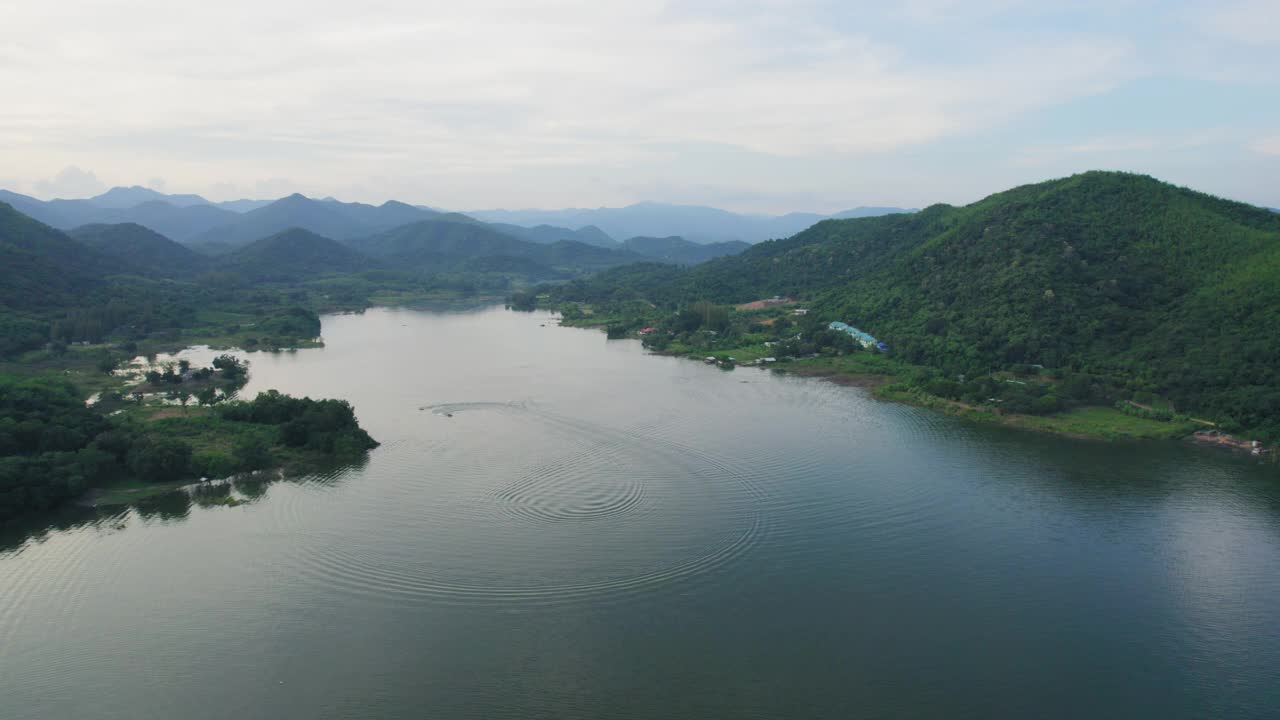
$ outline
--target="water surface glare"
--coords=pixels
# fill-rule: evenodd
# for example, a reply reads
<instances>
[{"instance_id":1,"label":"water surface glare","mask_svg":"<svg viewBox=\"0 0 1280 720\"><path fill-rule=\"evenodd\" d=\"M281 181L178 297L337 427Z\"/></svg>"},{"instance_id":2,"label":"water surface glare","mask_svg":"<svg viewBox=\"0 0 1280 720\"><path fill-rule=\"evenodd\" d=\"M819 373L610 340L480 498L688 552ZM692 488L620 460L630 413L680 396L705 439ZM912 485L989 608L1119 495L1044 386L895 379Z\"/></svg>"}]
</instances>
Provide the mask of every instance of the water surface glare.
<instances>
[{"instance_id":1,"label":"water surface glare","mask_svg":"<svg viewBox=\"0 0 1280 720\"><path fill-rule=\"evenodd\" d=\"M0 718L1080 718L1277 718L1280 703L1280 468L1171 444L1100 445L985 427L870 398L865 391L743 368L728 372L694 362L646 355L635 341L606 341L602 333L556 327L550 315L490 309L455 313L387 309L324 318L325 349L253 355L247 396L264 389L349 400L381 446L363 464L281 481L239 482L124 509L70 512L0 537ZM230 492L247 502L234 508L208 501Z\"/></svg>"}]
</instances>

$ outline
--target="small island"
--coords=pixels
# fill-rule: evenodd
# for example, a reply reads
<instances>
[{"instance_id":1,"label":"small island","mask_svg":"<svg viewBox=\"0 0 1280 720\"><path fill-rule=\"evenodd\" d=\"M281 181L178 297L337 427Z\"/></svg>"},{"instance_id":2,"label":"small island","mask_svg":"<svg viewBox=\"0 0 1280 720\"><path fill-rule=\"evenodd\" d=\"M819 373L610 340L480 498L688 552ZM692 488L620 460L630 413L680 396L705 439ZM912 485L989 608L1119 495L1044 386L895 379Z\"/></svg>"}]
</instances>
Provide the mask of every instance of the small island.
<instances>
[{"instance_id":1,"label":"small island","mask_svg":"<svg viewBox=\"0 0 1280 720\"><path fill-rule=\"evenodd\" d=\"M185 362L145 371L143 383L103 391L92 405L85 402L82 390L68 380L51 377L0 378L0 525L29 513L51 510L64 503L87 497L94 505L129 502L195 481L269 469L305 470L325 463L354 461L379 444L358 424L352 405L342 400L295 398L270 389L249 401L230 399L246 379L246 364L229 355L222 355L209 368L191 369ZM129 377L108 372L110 378Z\"/></svg>"}]
</instances>

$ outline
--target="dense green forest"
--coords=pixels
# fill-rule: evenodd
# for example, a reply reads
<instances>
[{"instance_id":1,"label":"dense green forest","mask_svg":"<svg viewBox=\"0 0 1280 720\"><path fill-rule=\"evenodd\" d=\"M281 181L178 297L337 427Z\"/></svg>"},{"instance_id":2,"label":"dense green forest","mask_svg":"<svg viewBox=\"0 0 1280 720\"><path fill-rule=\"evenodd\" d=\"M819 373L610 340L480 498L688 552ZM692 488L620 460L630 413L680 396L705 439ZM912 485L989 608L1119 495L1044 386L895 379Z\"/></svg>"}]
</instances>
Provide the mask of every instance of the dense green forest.
<instances>
[{"instance_id":1,"label":"dense green forest","mask_svg":"<svg viewBox=\"0 0 1280 720\"><path fill-rule=\"evenodd\" d=\"M76 228L68 233L72 238L117 261L122 271L154 278L190 279L210 270L214 264L210 259L143 226L131 223L110 225L104 224L87 225Z\"/></svg>"},{"instance_id":2,"label":"dense green forest","mask_svg":"<svg viewBox=\"0 0 1280 720\"><path fill-rule=\"evenodd\" d=\"M85 405L82 392L68 382L54 378L17 379L0 376L0 524L26 513L47 510L83 494L87 490L127 478L155 482L214 477L280 465L282 457L353 458L378 445L357 423L352 407L343 401L294 398L272 391L247 402L224 402L212 407L193 408L159 420L139 416L149 408L108 417Z\"/></svg>"},{"instance_id":3,"label":"dense green forest","mask_svg":"<svg viewBox=\"0 0 1280 720\"><path fill-rule=\"evenodd\" d=\"M377 264L370 258L326 237L301 229L289 229L252 242L219 259L219 269L241 280L256 283L269 281L288 282L314 277L359 272L373 267Z\"/></svg>"},{"instance_id":4,"label":"dense green forest","mask_svg":"<svg viewBox=\"0 0 1280 720\"><path fill-rule=\"evenodd\" d=\"M585 301L611 308L655 306L647 321L703 301L738 303L776 295L800 298L821 321L844 320L886 341L896 359L937 372L939 378L984 378L1002 370L1036 368L1059 378L1078 377L1065 391L1105 404L1130 397L1157 397L1177 408L1276 440L1280 434L1280 284L1280 217L1266 210L1213 197L1133 174L1094 172L1006 191L965 207L937 205L914 214L822 222L790 239L761 243L736 256L714 260L687 270L657 265L633 265L540 290L553 305Z\"/></svg>"},{"instance_id":5,"label":"dense green forest","mask_svg":"<svg viewBox=\"0 0 1280 720\"><path fill-rule=\"evenodd\" d=\"M0 361L44 348L55 352L66 343L114 341L173 344L183 340L288 347L314 338L289 322L301 308L313 312L356 309L375 304L501 296L534 282L566 279L667 253L671 248L640 246L634 253L589 227L576 232L548 226L505 231L465 216L429 211L395 202L378 206L320 201L292 196L249 212L225 235L236 243L201 247L221 254L205 255L136 223L84 225L64 234L0 202L0 331ZM293 221L315 228L330 221L333 237L295 226L247 241L247 234ZM685 250L686 262L741 249L735 246ZM32 207L44 207L34 199L12 196ZM351 237L357 233L390 226L387 230Z\"/></svg>"},{"instance_id":6,"label":"dense green forest","mask_svg":"<svg viewBox=\"0 0 1280 720\"><path fill-rule=\"evenodd\" d=\"M678 236L662 237L651 237L637 236L626 240L621 244L624 248L640 255L666 263L681 265L693 265L716 258L738 254L750 247L747 243L739 241L710 243L706 244L695 243Z\"/></svg>"}]
</instances>

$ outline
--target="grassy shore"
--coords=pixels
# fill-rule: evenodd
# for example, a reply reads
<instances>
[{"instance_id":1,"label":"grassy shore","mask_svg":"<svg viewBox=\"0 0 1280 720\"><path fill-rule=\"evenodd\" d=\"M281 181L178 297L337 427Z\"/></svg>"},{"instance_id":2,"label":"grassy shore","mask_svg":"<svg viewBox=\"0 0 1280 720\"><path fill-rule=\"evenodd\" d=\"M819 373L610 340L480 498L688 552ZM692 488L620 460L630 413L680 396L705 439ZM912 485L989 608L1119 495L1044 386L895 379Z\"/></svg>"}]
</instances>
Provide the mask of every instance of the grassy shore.
<instances>
[{"instance_id":1,"label":"grassy shore","mask_svg":"<svg viewBox=\"0 0 1280 720\"><path fill-rule=\"evenodd\" d=\"M80 499L79 504L91 507L101 507L127 505L163 495L176 491L191 484L191 481L180 481L155 483L132 479L125 479L102 487L91 490Z\"/></svg>"},{"instance_id":2,"label":"grassy shore","mask_svg":"<svg viewBox=\"0 0 1280 720\"><path fill-rule=\"evenodd\" d=\"M1174 440L1188 437L1201 426L1190 420L1163 421L1129 415L1111 407L1086 406L1072 408L1045 415L1034 415L1002 412L996 404L971 405L928 394L901 381L920 369L887 355L873 352L857 352L843 355L825 355L771 363L769 369L776 372L814 378L843 385L872 388L876 398L929 409L972 420L1062 436L1104 440ZM707 357L733 357L738 365L751 364L762 358L771 356L771 349L760 343L730 347L710 346L695 346L673 343L659 354L702 360ZM576 327L604 327L619 320L606 314L595 314L588 308L586 312L562 320L561 325Z\"/></svg>"},{"instance_id":3,"label":"grassy shore","mask_svg":"<svg viewBox=\"0 0 1280 720\"><path fill-rule=\"evenodd\" d=\"M1156 440L1177 440L1191 435L1199 427L1193 422L1167 422L1132 416L1109 407L1079 407L1048 415L1032 415L1003 413L989 406L974 406L941 398L897 385L886 385L876 389L875 396L882 399L931 409L972 420L1070 437L1107 440L1137 439Z\"/></svg>"}]
</instances>

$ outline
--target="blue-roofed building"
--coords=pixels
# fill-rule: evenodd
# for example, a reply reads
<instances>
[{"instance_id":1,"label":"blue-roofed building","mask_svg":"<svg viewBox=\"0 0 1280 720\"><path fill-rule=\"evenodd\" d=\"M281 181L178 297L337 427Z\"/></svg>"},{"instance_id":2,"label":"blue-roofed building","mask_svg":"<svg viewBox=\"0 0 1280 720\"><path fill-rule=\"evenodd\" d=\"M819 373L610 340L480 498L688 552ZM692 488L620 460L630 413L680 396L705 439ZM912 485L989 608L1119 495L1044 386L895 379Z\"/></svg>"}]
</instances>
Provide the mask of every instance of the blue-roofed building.
<instances>
[{"instance_id":1,"label":"blue-roofed building","mask_svg":"<svg viewBox=\"0 0 1280 720\"><path fill-rule=\"evenodd\" d=\"M864 347L878 346L883 344L878 342L873 336L855 327L843 322L835 321L829 324L828 328L836 331L843 332L851 336ZM886 345L883 349L887 349Z\"/></svg>"}]
</instances>

